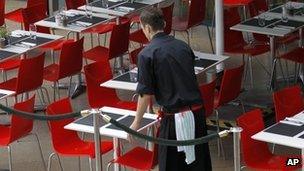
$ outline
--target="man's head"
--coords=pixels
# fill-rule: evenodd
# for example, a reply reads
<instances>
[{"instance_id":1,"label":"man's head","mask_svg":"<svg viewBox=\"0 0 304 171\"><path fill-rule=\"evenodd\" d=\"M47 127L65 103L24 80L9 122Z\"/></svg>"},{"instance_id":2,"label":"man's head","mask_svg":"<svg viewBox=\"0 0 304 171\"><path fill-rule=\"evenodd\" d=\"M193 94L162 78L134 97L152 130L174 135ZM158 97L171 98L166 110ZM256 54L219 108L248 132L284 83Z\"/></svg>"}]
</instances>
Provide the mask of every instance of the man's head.
<instances>
[{"instance_id":1,"label":"man's head","mask_svg":"<svg viewBox=\"0 0 304 171\"><path fill-rule=\"evenodd\" d=\"M141 27L145 35L149 41L151 40L155 33L162 32L165 26L165 22L162 11L159 9L155 8L151 8L146 10L145 10L141 13L140 18Z\"/></svg>"}]
</instances>

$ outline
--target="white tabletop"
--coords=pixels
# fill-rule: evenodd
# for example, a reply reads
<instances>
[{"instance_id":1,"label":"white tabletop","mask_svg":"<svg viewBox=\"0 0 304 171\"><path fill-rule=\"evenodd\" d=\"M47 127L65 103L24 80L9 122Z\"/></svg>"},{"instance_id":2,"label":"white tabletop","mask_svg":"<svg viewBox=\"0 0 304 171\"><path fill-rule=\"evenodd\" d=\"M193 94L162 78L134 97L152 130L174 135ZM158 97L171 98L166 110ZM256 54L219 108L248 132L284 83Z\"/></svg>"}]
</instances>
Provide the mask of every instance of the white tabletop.
<instances>
[{"instance_id":1,"label":"white tabletop","mask_svg":"<svg viewBox=\"0 0 304 171\"><path fill-rule=\"evenodd\" d=\"M100 23L99 23L86 27L72 24L68 24L66 27L62 26L60 26L55 22L43 20L36 22L35 25L40 26L47 27L51 28L64 30L69 31L81 33L82 32L97 25L108 21L109 20L114 19L114 17L106 14L103 14L93 13L92 16L101 18L105 18L108 19L104 21ZM72 10L68 10L69 12L77 14L85 15L86 13L83 11L71 9Z\"/></svg>"},{"instance_id":2,"label":"white tabletop","mask_svg":"<svg viewBox=\"0 0 304 171\"><path fill-rule=\"evenodd\" d=\"M247 25L240 23L239 24L232 26L230 29L238 31L242 31L247 32L261 34L265 35L281 37L286 36L286 35L298 30L299 28L290 29L278 28L279 27L270 28L254 26ZM264 13L262 14L268 18L274 18L281 19L282 15L283 14L279 13L271 12L271 10ZM288 16L288 19L291 20L297 21L304 22L304 16L299 15L296 15L292 16ZM302 4L304 3L299 3L293 2L291 3L298 4ZM275 8L281 8L281 6L277 7ZM301 27L300 27L301 29L304 25ZM257 15L256 17L253 18L257 18ZM249 20L252 18L248 19Z\"/></svg>"},{"instance_id":3,"label":"white tabletop","mask_svg":"<svg viewBox=\"0 0 304 171\"><path fill-rule=\"evenodd\" d=\"M127 139L127 135L129 135L124 131L115 129L105 128L111 124L107 124L101 127L100 128L100 134L105 136L114 137L122 139ZM122 119L130 115L133 116L135 116L136 112L134 111L116 108L110 107L102 107L101 110L106 113L113 113L118 114L123 116L116 120L118 120ZM76 122L72 122L64 127L66 129L82 132L89 133L94 133L94 127L92 126L85 125L74 123ZM155 121L145 126L140 128L138 131L141 131L153 125L158 122L157 117L157 115L153 114L145 113L143 117L146 118L155 120Z\"/></svg>"},{"instance_id":4,"label":"white tabletop","mask_svg":"<svg viewBox=\"0 0 304 171\"><path fill-rule=\"evenodd\" d=\"M206 71L211 68L228 59L230 57L226 56L218 55L205 53L194 51L194 53L198 58L202 59L213 60L217 61L217 62L211 65L206 68L201 68L195 67L196 73L197 74L199 74ZM125 90L131 91L135 91L138 83L133 83L129 82L119 81L112 79L100 84L100 86L109 88Z\"/></svg>"},{"instance_id":5,"label":"white tabletop","mask_svg":"<svg viewBox=\"0 0 304 171\"><path fill-rule=\"evenodd\" d=\"M133 13L140 10L141 9L134 10L130 12L124 12L111 9L107 8L95 7L90 7L90 9L94 12L99 13L103 13L116 16L125 16L131 13ZM163 0L137 0L133 2L143 3L142 4L152 5L157 4L163 2ZM79 10L86 10L86 5L78 7ZM112 8L121 4L126 3L125 1L121 1L121 3L116 5L112 7L110 8ZM118 2L120 1L114 0L107 0L109 1ZM96 2L95 0L94 2Z\"/></svg>"}]
</instances>

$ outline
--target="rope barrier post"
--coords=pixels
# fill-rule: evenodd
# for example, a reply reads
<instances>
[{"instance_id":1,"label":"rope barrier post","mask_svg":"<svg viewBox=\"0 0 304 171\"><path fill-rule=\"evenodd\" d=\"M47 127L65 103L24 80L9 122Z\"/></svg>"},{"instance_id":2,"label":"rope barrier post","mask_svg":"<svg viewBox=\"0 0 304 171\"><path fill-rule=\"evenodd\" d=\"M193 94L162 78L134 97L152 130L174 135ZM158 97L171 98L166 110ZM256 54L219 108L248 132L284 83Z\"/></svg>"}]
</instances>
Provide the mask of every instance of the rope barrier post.
<instances>
[{"instance_id":1,"label":"rope barrier post","mask_svg":"<svg viewBox=\"0 0 304 171\"><path fill-rule=\"evenodd\" d=\"M240 159L240 137L241 137L240 133L242 132L242 128L240 127L232 127L231 129L230 127L230 132L234 133L233 134L234 151L234 169L235 171L239 171L241 170Z\"/></svg>"},{"instance_id":2,"label":"rope barrier post","mask_svg":"<svg viewBox=\"0 0 304 171\"><path fill-rule=\"evenodd\" d=\"M99 146L101 145L100 142L100 134L99 130L100 126L99 127L100 120L99 122L100 118L100 114L99 116L100 113L98 109L93 109L89 112L92 114L93 114L93 118L94 132L95 149L95 156L96 162L95 160L96 167L96 171L102 171L102 160L100 152L101 147Z\"/></svg>"}]
</instances>

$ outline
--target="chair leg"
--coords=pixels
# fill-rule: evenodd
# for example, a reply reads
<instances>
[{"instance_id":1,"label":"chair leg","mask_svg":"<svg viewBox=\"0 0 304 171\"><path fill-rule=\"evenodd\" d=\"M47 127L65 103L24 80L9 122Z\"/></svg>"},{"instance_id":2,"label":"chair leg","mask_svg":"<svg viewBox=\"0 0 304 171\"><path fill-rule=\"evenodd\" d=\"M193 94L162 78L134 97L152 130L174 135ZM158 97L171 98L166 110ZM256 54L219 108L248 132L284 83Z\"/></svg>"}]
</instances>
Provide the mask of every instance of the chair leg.
<instances>
[{"instance_id":1,"label":"chair leg","mask_svg":"<svg viewBox=\"0 0 304 171\"><path fill-rule=\"evenodd\" d=\"M50 171L51 169L52 159L55 154L56 153L52 153L49 155L48 162L48 166L47 171Z\"/></svg>"},{"instance_id":2,"label":"chair leg","mask_svg":"<svg viewBox=\"0 0 304 171\"><path fill-rule=\"evenodd\" d=\"M6 71L2 70L3 82L7 81L7 75ZM5 98L5 102L6 106L8 106L8 102L7 98Z\"/></svg>"},{"instance_id":3,"label":"chair leg","mask_svg":"<svg viewBox=\"0 0 304 171\"><path fill-rule=\"evenodd\" d=\"M61 171L63 171L62 163L60 158L58 154L56 154L56 155L58 159L58 161Z\"/></svg>"},{"instance_id":4,"label":"chair leg","mask_svg":"<svg viewBox=\"0 0 304 171\"><path fill-rule=\"evenodd\" d=\"M45 170L47 170L46 164L43 156L41 145L40 141L37 135L38 134L32 133L32 135L34 135L37 141L38 146L39 148L40 154L43 164Z\"/></svg>"},{"instance_id":5,"label":"chair leg","mask_svg":"<svg viewBox=\"0 0 304 171\"><path fill-rule=\"evenodd\" d=\"M275 145L277 144L272 144L272 153L276 152L275 151Z\"/></svg>"},{"instance_id":6,"label":"chair leg","mask_svg":"<svg viewBox=\"0 0 304 171\"><path fill-rule=\"evenodd\" d=\"M106 171L109 171L110 168L113 163L114 162L109 162L107 166Z\"/></svg>"},{"instance_id":7,"label":"chair leg","mask_svg":"<svg viewBox=\"0 0 304 171\"><path fill-rule=\"evenodd\" d=\"M290 77L289 72L288 62L289 61L285 60L286 74L287 72L286 76L287 74L287 84L289 85L290 84L289 79L289 75Z\"/></svg>"},{"instance_id":8,"label":"chair leg","mask_svg":"<svg viewBox=\"0 0 304 171\"><path fill-rule=\"evenodd\" d=\"M244 114L246 111L243 103L244 102L240 99L237 100L239 101L242 108Z\"/></svg>"},{"instance_id":9,"label":"chair leg","mask_svg":"<svg viewBox=\"0 0 304 171\"><path fill-rule=\"evenodd\" d=\"M94 44L93 43L93 33L90 33L91 44L91 48L93 48Z\"/></svg>"},{"instance_id":10,"label":"chair leg","mask_svg":"<svg viewBox=\"0 0 304 171\"><path fill-rule=\"evenodd\" d=\"M48 91L45 87L40 87L41 91L41 93L43 89L44 90L47 97L48 103L49 105L51 102L50 97ZM44 93L42 93L42 94L43 94Z\"/></svg>"},{"instance_id":11,"label":"chair leg","mask_svg":"<svg viewBox=\"0 0 304 171\"><path fill-rule=\"evenodd\" d=\"M40 92L38 88L36 91L37 91L38 97L41 104L46 104L43 97L42 96L41 90Z\"/></svg>"},{"instance_id":12,"label":"chair leg","mask_svg":"<svg viewBox=\"0 0 304 171\"><path fill-rule=\"evenodd\" d=\"M8 154L9 159L8 157L9 160L9 170L12 171L12 160L11 147L9 146L7 146Z\"/></svg>"},{"instance_id":13,"label":"chair leg","mask_svg":"<svg viewBox=\"0 0 304 171\"><path fill-rule=\"evenodd\" d=\"M187 35L187 42L189 46L191 46L190 41L189 31L187 30L185 31Z\"/></svg>"},{"instance_id":14,"label":"chair leg","mask_svg":"<svg viewBox=\"0 0 304 171\"><path fill-rule=\"evenodd\" d=\"M92 163L92 159L90 157L89 159L89 171L93 171Z\"/></svg>"},{"instance_id":15,"label":"chair leg","mask_svg":"<svg viewBox=\"0 0 304 171\"><path fill-rule=\"evenodd\" d=\"M54 82L53 85L53 100L55 103L56 99L56 82Z\"/></svg>"},{"instance_id":16,"label":"chair leg","mask_svg":"<svg viewBox=\"0 0 304 171\"><path fill-rule=\"evenodd\" d=\"M249 66L249 67L250 81L250 85L252 89L253 87L253 73L252 62L252 58L250 55L248 58L249 62L248 60L249 64L248 62Z\"/></svg>"},{"instance_id":17,"label":"chair leg","mask_svg":"<svg viewBox=\"0 0 304 171\"><path fill-rule=\"evenodd\" d=\"M218 154L219 158L221 154L222 151L222 154L225 161L225 154L222 141L220 138L217 140ZM219 123L219 114L218 110L215 110L216 118L217 128L217 132L221 131L220 130Z\"/></svg>"},{"instance_id":18,"label":"chair leg","mask_svg":"<svg viewBox=\"0 0 304 171\"><path fill-rule=\"evenodd\" d=\"M78 167L79 171L81 171L81 161L79 156L78 158Z\"/></svg>"},{"instance_id":19,"label":"chair leg","mask_svg":"<svg viewBox=\"0 0 304 171\"><path fill-rule=\"evenodd\" d=\"M283 71L283 67L281 61L282 60L279 60L279 64L281 71L284 81L286 81L286 79L285 75Z\"/></svg>"},{"instance_id":20,"label":"chair leg","mask_svg":"<svg viewBox=\"0 0 304 171\"><path fill-rule=\"evenodd\" d=\"M70 94L72 85L72 80L73 76L70 76L69 83L68 93L68 97L72 96L71 95L71 92Z\"/></svg>"},{"instance_id":21,"label":"chair leg","mask_svg":"<svg viewBox=\"0 0 304 171\"><path fill-rule=\"evenodd\" d=\"M272 67L270 79L270 84L269 84L271 89L272 85L272 83L273 85L276 80L276 78L274 78L275 74L274 72L275 72L276 63L278 59L276 57L273 61L273 65L272 63L273 66Z\"/></svg>"},{"instance_id":22,"label":"chair leg","mask_svg":"<svg viewBox=\"0 0 304 171\"><path fill-rule=\"evenodd\" d=\"M56 86L58 98L58 101L60 99L60 95L59 86L59 81L57 81Z\"/></svg>"},{"instance_id":23,"label":"chair leg","mask_svg":"<svg viewBox=\"0 0 304 171\"><path fill-rule=\"evenodd\" d=\"M212 52L213 53L215 53L213 44L211 35L209 26L207 24L206 26L207 30L210 44Z\"/></svg>"}]
</instances>

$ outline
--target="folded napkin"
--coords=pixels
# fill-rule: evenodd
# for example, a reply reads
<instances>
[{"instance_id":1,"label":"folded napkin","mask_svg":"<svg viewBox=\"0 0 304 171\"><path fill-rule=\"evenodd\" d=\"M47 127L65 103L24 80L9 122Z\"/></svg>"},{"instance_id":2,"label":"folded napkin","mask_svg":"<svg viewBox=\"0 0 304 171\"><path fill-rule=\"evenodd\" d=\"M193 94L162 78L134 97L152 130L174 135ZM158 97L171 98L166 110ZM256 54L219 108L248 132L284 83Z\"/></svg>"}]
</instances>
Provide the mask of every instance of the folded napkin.
<instances>
[{"instance_id":1,"label":"folded napkin","mask_svg":"<svg viewBox=\"0 0 304 171\"><path fill-rule=\"evenodd\" d=\"M29 46L33 47L31 46L36 46L36 44L35 43L25 42L21 42L21 44Z\"/></svg>"},{"instance_id":2,"label":"folded napkin","mask_svg":"<svg viewBox=\"0 0 304 171\"><path fill-rule=\"evenodd\" d=\"M184 112L178 113L175 114L175 122L176 136L177 140L187 140L194 139L195 137L195 126L194 117L192 111L189 110ZM195 161L195 146L193 145L189 146L178 146L177 148L178 152L185 152L185 157L186 155L185 162L188 164L190 164Z\"/></svg>"},{"instance_id":3,"label":"folded napkin","mask_svg":"<svg viewBox=\"0 0 304 171\"><path fill-rule=\"evenodd\" d=\"M120 6L116 8L118 11L125 12L130 12L136 9L134 8L122 6Z\"/></svg>"},{"instance_id":4,"label":"folded napkin","mask_svg":"<svg viewBox=\"0 0 304 171\"><path fill-rule=\"evenodd\" d=\"M92 25L92 23L80 21L77 21L74 23L87 27Z\"/></svg>"}]
</instances>

